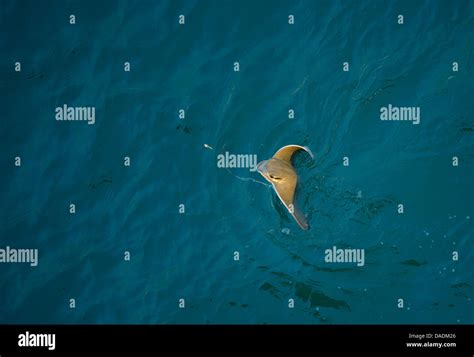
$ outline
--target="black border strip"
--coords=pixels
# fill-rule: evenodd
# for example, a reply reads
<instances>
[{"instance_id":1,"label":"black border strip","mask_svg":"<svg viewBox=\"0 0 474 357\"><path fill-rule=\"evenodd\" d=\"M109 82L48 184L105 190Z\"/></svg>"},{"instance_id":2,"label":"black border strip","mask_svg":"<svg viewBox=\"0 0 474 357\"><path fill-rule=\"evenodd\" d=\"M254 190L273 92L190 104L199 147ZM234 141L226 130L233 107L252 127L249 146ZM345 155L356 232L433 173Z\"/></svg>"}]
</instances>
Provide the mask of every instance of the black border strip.
<instances>
[{"instance_id":1,"label":"black border strip","mask_svg":"<svg viewBox=\"0 0 474 357\"><path fill-rule=\"evenodd\" d=\"M339 352L353 353L360 352L420 353L452 355L462 353L470 356L474 356L474 325L0 325L0 356L6 356L10 353L23 352L46 352L50 353L65 352L124 352L195 351L220 352L225 351L286 352L305 351L334 353ZM50 351L45 347L18 347L19 335L26 332L40 334L55 333L55 351ZM457 347L407 347L406 342L455 342ZM432 334L431 338L418 339L409 338L409 334L427 335ZM452 335L450 337L440 337L436 334Z\"/></svg>"}]
</instances>

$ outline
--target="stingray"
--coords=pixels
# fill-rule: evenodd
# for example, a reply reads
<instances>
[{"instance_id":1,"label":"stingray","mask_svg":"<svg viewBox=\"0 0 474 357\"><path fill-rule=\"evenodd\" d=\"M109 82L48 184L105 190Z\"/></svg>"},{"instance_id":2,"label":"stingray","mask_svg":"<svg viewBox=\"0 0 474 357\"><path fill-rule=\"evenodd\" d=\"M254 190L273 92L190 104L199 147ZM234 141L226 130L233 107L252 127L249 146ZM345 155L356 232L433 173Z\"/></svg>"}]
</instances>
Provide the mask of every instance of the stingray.
<instances>
[{"instance_id":1,"label":"stingray","mask_svg":"<svg viewBox=\"0 0 474 357\"><path fill-rule=\"evenodd\" d=\"M314 156L309 148L298 145L287 145L278 150L271 159L263 161L257 164L257 170L266 180L270 182L281 201L285 206L301 228L306 231L309 227L309 226L306 218L296 206L294 201L295 197L295 191L297 186L298 178L297 174L291 162L292 157L295 152L299 150L305 150L314 160Z\"/></svg>"}]
</instances>

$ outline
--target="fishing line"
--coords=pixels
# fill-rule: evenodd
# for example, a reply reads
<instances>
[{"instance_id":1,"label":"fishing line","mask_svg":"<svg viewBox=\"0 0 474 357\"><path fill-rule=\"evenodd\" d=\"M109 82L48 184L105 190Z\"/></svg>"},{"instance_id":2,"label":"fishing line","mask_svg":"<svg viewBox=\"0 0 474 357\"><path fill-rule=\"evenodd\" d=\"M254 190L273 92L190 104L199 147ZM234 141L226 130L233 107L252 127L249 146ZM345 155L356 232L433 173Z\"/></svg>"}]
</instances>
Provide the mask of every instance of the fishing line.
<instances>
[{"instance_id":1,"label":"fishing line","mask_svg":"<svg viewBox=\"0 0 474 357\"><path fill-rule=\"evenodd\" d=\"M267 187L273 187L269 184L267 184L258 180L256 180L252 178L244 178L236 175L230 171L227 167L226 169L227 171L236 178L243 181L250 181L258 183L263 185Z\"/></svg>"}]
</instances>

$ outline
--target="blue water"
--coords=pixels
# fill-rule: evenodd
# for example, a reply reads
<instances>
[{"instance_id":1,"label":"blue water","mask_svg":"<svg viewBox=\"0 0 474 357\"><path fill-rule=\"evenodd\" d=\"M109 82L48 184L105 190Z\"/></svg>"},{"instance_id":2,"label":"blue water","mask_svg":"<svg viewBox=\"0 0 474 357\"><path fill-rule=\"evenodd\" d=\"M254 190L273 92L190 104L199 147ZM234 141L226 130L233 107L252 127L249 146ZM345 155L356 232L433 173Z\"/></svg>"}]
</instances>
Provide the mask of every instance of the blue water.
<instances>
[{"instance_id":1,"label":"blue water","mask_svg":"<svg viewBox=\"0 0 474 357\"><path fill-rule=\"evenodd\" d=\"M92 1L2 1L0 12L1 169L0 184L0 248L38 248L39 265L0 263L0 323L473 323L474 261L474 1ZM312 227L303 232L288 214L271 188L253 181L265 181L255 171L217 168L218 153L255 154L261 160L270 158L279 147L289 144L307 145L315 154L314 162L298 153L294 162L300 177L298 200ZM380 108L389 104L421 107L421 123L380 121ZM96 107L96 123L55 121L55 107L64 105ZM365 265L325 263L324 251L332 247L365 249ZM177 24L179 14L185 14L185 26ZM186 119L178 119L178 109L186 110ZM295 15L295 25L288 25L288 14ZM397 15L404 14L404 25L397 24ZM452 156L459 157L459 167L452 166ZM69 214L69 204L76 204L76 214ZM349 73L341 70L344 61L350 64ZM76 25L69 24L69 15L76 15ZM452 71L452 62L459 62L459 72ZM288 119L288 109L295 110L295 119ZM177 306L181 297L186 301L184 310ZM130 167L124 166L124 156L131 157ZM404 214L397 213L398 203L404 204ZM21 157L21 167L13 165L16 156ZM452 260L453 250L459 252L459 261ZM123 71L126 60L131 64L130 72ZM131 253L130 261L123 260L125 250ZM21 72L15 72L15 62L21 62ZM240 72L234 72L234 62L240 62ZM179 204L185 204L185 214L179 214ZM295 308L288 308L288 299L294 299ZM234 261L234 251L240 252L240 261ZM400 297L404 300L403 308L396 307ZM351 165L342 166L345 155Z\"/></svg>"}]
</instances>

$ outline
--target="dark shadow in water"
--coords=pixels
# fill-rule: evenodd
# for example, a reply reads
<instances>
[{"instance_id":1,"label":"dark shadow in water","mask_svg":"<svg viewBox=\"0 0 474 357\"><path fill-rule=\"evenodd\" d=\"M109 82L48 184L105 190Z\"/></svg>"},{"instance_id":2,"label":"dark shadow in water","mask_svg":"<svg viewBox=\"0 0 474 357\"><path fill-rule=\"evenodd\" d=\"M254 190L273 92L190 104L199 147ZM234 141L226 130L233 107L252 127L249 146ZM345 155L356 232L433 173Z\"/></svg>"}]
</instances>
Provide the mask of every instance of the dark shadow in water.
<instances>
[{"instance_id":1,"label":"dark shadow in water","mask_svg":"<svg viewBox=\"0 0 474 357\"><path fill-rule=\"evenodd\" d=\"M313 309L321 307L339 309L345 309L350 311L350 307L346 301L335 299L327 295L319 289L318 290L319 283L315 282L307 282L299 281L292 276L281 272L271 271L271 274L276 277L276 280L272 280L272 282L264 282L260 287L260 289L267 292L280 301L284 301L288 297L293 297L305 303L305 310L309 308L312 313L316 316L320 316L318 312ZM264 270L269 269L265 267L260 267Z\"/></svg>"},{"instance_id":2,"label":"dark shadow in water","mask_svg":"<svg viewBox=\"0 0 474 357\"><path fill-rule=\"evenodd\" d=\"M229 306L236 307L240 306L242 308L246 308L250 305L246 304L240 304L236 302L232 301L231 300L228 304Z\"/></svg>"},{"instance_id":3,"label":"dark shadow in water","mask_svg":"<svg viewBox=\"0 0 474 357\"><path fill-rule=\"evenodd\" d=\"M464 298L466 299L471 297L474 289L473 288L469 283L463 282L461 282L450 286L453 289L455 289L453 296Z\"/></svg>"},{"instance_id":4,"label":"dark shadow in water","mask_svg":"<svg viewBox=\"0 0 474 357\"><path fill-rule=\"evenodd\" d=\"M111 178L103 177L97 181L89 184L89 188L90 188L94 189L103 184L113 183Z\"/></svg>"},{"instance_id":5,"label":"dark shadow in water","mask_svg":"<svg viewBox=\"0 0 474 357\"><path fill-rule=\"evenodd\" d=\"M44 79L44 74L33 74L31 75L30 75L25 78L26 80L35 79Z\"/></svg>"},{"instance_id":6,"label":"dark shadow in water","mask_svg":"<svg viewBox=\"0 0 474 357\"><path fill-rule=\"evenodd\" d=\"M414 266L418 267L426 264L426 262L418 262L417 260L413 259L408 259L410 260L406 260L402 262L401 263L401 264L410 266Z\"/></svg>"},{"instance_id":7,"label":"dark shadow in water","mask_svg":"<svg viewBox=\"0 0 474 357\"><path fill-rule=\"evenodd\" d=\"M182 131L187 134L190 134L191 132L190 126L189 128L188 126L179 124L176 128L176 130L181 131Z\"/></svg>"}]
</instances>

